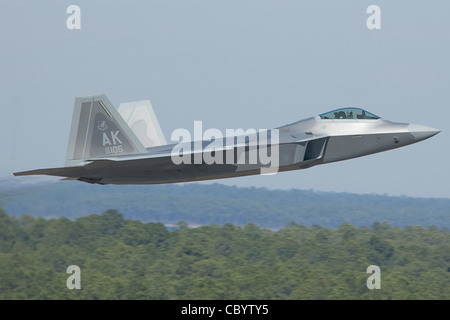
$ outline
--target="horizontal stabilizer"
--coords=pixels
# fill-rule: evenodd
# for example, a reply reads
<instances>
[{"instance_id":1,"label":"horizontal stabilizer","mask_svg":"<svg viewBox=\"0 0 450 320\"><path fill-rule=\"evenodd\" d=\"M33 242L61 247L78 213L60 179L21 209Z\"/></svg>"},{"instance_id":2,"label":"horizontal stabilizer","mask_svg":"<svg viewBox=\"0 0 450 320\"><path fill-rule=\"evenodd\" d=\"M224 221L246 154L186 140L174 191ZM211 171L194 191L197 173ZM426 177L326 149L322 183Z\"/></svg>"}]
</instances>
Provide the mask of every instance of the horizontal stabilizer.
<instances>
[{"instance_id":1,"label":"horizontal stabilizer","mask_svg":"<svg viewBox=\"0 0 450 320\"><path fill-rule=\"evenodd\" d=\"M72 177L76 178L84 175L86 171L85 167L81 166L82 167L67 167L55 168L41 169L19 172L15 172L14 175L15 176L40 175L48 175L55 176L68 177Z\"/></svg>"}]
</instances>

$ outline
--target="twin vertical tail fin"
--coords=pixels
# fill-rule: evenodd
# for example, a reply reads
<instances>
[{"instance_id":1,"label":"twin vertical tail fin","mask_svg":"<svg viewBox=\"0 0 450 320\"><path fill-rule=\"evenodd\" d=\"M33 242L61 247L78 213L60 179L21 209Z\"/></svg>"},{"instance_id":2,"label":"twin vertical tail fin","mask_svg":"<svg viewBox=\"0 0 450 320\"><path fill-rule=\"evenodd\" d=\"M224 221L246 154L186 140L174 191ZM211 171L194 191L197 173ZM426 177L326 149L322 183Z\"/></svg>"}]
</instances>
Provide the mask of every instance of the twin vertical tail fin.
<instances>
[{"instance_id":1,"label":"twin vertical tail fin","mask_svg":"<svg viewBox=\"0 0 450 320\"><path fill-rule=\"evenodd\" d=\"M130 102L120 104L118 110L120 114L141 142L145 148L167 144L152 106L149 100L144 100L140 101Z\"/></svg>"},{"instance_id":2,"label":"twin vertical tail fin","mask_svg":"<svg viewBox=\"0 0 450 320\"><path fill-rule=\"evenodd\" d=\"M111 103L105 95L97 95L85 97L76 97L68 146L65 166L75 166L80 164L87 160L134 154L147 153L146 147L148 147L160 144L165 144L165 140L153 110L149 101L142 101L126 103L119 111L115 109ZM127 118L127 122L121 115L121 114Z\"/></svg>"},{"instance_id":3,"label":"twin vertical tail fin","mask_svg":"<svg viewBox=\"0 0 450 320\"><path fill-rule=\"evenodd\" d=\"M149 152L146 148L166 143L149 100L126 103L117 111L105 95L95 95L75 98L75 102L67 152L65 167L32 170L14 173L15 176L38 175L45 175L60 176L92 183L101 183L101 175L89 176L85 165L87 161L91 161L108 159L122 155L129 155Z\"/></svg>"}]
</instances>

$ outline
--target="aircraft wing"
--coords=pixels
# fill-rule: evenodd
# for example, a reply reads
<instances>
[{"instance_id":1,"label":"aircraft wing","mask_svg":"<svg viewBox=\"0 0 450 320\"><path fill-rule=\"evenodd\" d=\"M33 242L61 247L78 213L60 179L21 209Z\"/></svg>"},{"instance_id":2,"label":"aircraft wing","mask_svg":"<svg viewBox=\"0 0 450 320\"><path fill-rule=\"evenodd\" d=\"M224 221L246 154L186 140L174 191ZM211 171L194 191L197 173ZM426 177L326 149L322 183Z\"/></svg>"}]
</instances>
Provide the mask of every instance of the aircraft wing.
<instances>
[{"instance_id":1,"label":"aircraft wing","mask_svg":"<svg viewBox=\"0 0 450 320\"><path fill-rule=\"evenodd\" d=\"M200 164L175 164L172 158L174 144L148 148L149 153L90 159L76 166L42 169L13 173L18 176L42 174L63 177L93 183L106 183L127 184L130 178L137 185L142 178L143 183L160 183L204 180L207 176L213 179L231 174L237 176L250 174L252 167L247 164L242 165L225 163L210 165L204 163ZM305 145L309 140L321 140L310 135L296 136L280 133L279 147L294 150L296 145L301 144ZM235 154L242 153L246 145L238 144L232 146L225 146L221 148L216 148L214 152L228 152L232 150ZM202 153L209 143L204 141L201 149L195 151L194 142L185 143L187 154L192 155ZM260 166L254 166L254 171L259 170Z\"/></svg>"}]
</instances>

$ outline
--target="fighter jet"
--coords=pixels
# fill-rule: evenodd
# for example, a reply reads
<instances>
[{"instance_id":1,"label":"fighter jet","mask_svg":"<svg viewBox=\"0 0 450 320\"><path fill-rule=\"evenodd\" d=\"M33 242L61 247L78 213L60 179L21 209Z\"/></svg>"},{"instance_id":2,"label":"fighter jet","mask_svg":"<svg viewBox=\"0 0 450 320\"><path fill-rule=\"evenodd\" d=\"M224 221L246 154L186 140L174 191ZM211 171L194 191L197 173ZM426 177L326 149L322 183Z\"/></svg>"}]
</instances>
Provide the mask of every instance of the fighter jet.
<instances>
[{"instance_id":1,"label":"fighter jet","mask_svg":"<svg viewBox=\"0 0 450 320\"><path fill-rule=\"evenodd\" d=\"M15 176L36 175L60 176L66 179L98 184L154 184L184 182L226 178L260 174L272 174L279 172L309 168L313 166L364 156L401 147L427 139L437 134L439 130L423 125L396 123L383 119L376 115L358 107L344 107L299 121L269 130L235 130L230 134L221 135L217 131L193 134L194 138L172 135L172 141L179 142L167 144L153 109L149 100L123 103L116 110L105 95L76 97L74 108L65 167L42 169L14 173Z\"/></svg>"}]
</instances>

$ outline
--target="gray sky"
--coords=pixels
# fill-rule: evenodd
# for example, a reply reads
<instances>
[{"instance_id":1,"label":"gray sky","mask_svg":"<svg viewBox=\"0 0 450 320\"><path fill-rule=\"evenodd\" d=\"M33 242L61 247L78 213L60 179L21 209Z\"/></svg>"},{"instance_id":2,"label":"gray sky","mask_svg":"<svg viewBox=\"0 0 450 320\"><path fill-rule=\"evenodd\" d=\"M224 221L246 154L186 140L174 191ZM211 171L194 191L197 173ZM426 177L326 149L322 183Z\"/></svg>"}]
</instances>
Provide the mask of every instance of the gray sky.
<instances>
[{"instance_id":1,"label":"gray sky","mask_svg":"<svg viewBox=\"0 0 450 320\"><path fill-rule=\"evenodd\" d=\"M230 185L276 188L293 188L326 191L450 198L449 148L450 54L449 1L361 1L293 1L240 0L236 1L184 0L162 1L24 1L0 0L0 90L2 101L0 107L0 136L2 140L0 163L0 177L9 176L16 171L63 166L75 97L104 93L116 107L122 102L150 99L167 140L174 129L183 128L193 131L194 120L202 120L204 129L217 128L224 132L228 128L272 128L344 106L358 106L392 121L422 124L441 129L441 133L431 139L399 149L356 159L270 176L258 176L214 181ZM68 30L66 8L74 3L81 8L81 30ZM369 30L365 23L370 16L365 9L373 3L381 8L381 30Z\"/></svg>"}]
</instances>

